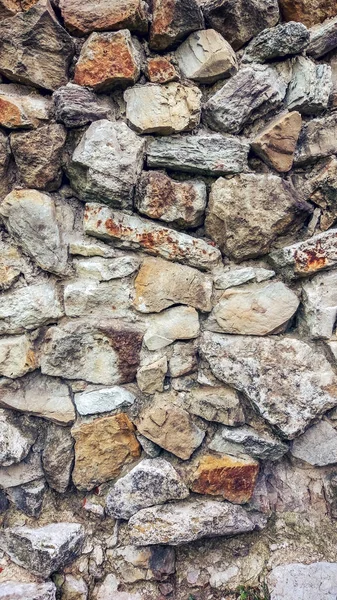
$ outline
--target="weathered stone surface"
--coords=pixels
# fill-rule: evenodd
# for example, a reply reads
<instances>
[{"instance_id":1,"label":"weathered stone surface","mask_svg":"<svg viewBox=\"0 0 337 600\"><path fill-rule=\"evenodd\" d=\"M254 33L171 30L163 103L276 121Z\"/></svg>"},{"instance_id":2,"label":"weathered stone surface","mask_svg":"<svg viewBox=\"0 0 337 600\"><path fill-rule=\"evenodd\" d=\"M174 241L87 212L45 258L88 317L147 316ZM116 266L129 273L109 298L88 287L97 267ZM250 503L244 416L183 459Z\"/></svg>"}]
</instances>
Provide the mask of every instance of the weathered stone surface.
<instances>
[{"instance_id":1,"label":"weathered stone surface","mask_svg":"<svg viewBox=\"0 0 337 600\"><path fill-rule=\"evenodd\" d=\"M333 225L337 219L337 159L333 157L324 162L323 167L318 172L310 181L309 186L309 200L321 208L321 213L319 223L319 227L321 231L325 231Z\"/></svg>"},{"instance_id":2,"label":"weathered stone surface","mask_svg":"<svg viewBox=\"0 0 337 600\"><path fill-rule=\"evenodd\" d=\"M23 269L23 263L22 256L15 245L7 242L3 240L0 244L1 251L0 254L0 290L3 291L8 289L18 280Z\"/></svg>"},{"instance_id":3,"label":"weathered stone surface","mask_svg":"<svg viewBox=\"0 0 337 600\"><path fill-rule=\"evenodd\" d=\"M75 412L68 386L60 380L50 377L42 376L38 372L16 380L6 379L0 379L0 405L9 408L27 413L54 421L63 425L67 425L71 423L75 420Z\"/></svg>"},{"instance_id":4,"label":"weathered stone surface","mask_svg":"<svg viewBox=\"0 0 337 600\"><path fill-rule=\"evenodd\" d=\"M55 321L63 315L63 312L57 294L55 286L51 283L33 285L3 293L0 299L0 334L13 333L21 333Z\"/></svg>"},{"instance_id":5,"label":"weathered stone surface","mask_svg":"<svg viewBox=\"0 0 337 600\"><path fill-rule=\"evenodd\" d=\"M231 426L239 425L245 422L245 418L243 410L241 406L239 397L236 391L229 387L220 385L215 387L203 386L195 388L184 394L184 406L189 412L209 421L213 421L225 424Z\"/></svg>"},{"instance_id":6,"label":"weathered stone surface","mask_svg":"<svg viewBox=\"0 0 337 600\"><path fill-rule=\"evenodd\" d=\"M0 486L5 489L25 484L44 477L44 473L42 469L40 454L33 451L32 450L24 460L19 463L14 464L8 467L0 467Z\"/></svg>"},{"instance_id":7,"label":"weathered stone surface","mask_svg":"<svg viewBox=\"0 0 337 600\"><path fill-rule=\"evenodd\" d=\"M48 485L53 489L60 493L64 493L67 489L69 484L74 460L74 440L69 429L52 424L49 424L46 435L42 452L42 463L43 469Z\"/></svg>"},{"instance_id":8,"label":"weathered stone surface","mask_svg":"<svg viewBox=\"0 0 337 600\"><path fill-rule=\"evenodd\" d=\"M27 456L37 436L37 431L27 423L25 428L25 422L21 419L15 418L15 415L0 408L0 466L9 466L13 464L18 463Z\"/></svg>"},{"instance_id":9,"label":"weathered stone surface","mask_svg":"<svg viewBox=\"0 0 337 600\"><path fill-rule=\"evenodd\" d=\"M0 600L56 600L56 587L53 582L39 583L20 583L16 581L7 581L0 584Z\"/></svg>"},{"instance_id":10,"label":"weathered stone surface","mask_svg":"<svg viewBox=\"0 0 337 600\"><path fill-rule=\"evenodd\" d=\"M317 65L309 59L301 56L296 58L292 68L293 75L287 93L286 102L289 110L297 110L303 114L312 115L318 114L327 108L332 88L331 66L324 64Z\"/></svg>"},{"instance_id":11,"label":"weathered stone surface","mask_svg":"<svg viewBox=\"0 0 337 600\"><path fill-rule=\"evenodd\" d=\"M140 546L152 544L164 544L177 545L182 544L205 537L230 536L251 531L255 529L254 515L247 513L244 508L227 502L218 502L210 500L189 500L182 502L177 502L162 506L156 506L139 511L129 520L129 525L132 542Z\"/></svg>"},{"instance_id":12,"label":"weathered stone surface","mask_svg":"<svg viewBox=\"0 0 337 600\"><path fill-rule=\"evenodd\" d=\"M114 258L116 254L115 250L109 245L99 241L90 238L80 237L76 237L69 245L69 253L72 255L84 257L88 258L95 257L110 258ZM97 272L98 264L95 260L95 272L99 273ZM85 270L88 272L88 262ZM102 269L99 266L99 272L101 273ZM91 262L90 265L94 265ZM77 262L76 266L79 264ZM111 264L109 261L109 265Z\"/></svg>"},{"instance_id":13,"label":"weathered stone surface","mask_svg":"<svg viewBox=\"0 0 337 600\"><path fill-rule=\"evenodd\" d=\"M286 113L278 117L272 121L261 131L257 134L252 143L252 147L256 154L262 158L266 164L272 167L279 172L288 172L292 168L297 142L302 126L302 119L299 112L295 112Z\"/></svg>"},{"instance_id":14,"label":"weathered stone surface","mask_svg":"<svg viewBox=\"0 0 337 600\"><path fill-rule=\"evenodd\" d=\"M231 47L221 35L213 29L209 29L196 32L191 34L186 41L181 44L176 52L176 56L180 70L185 77L201 83L213 83L218 80L227 78L236 73L238 66L235 53Z\"/></svg>"},{"instance_id":15,"label":"weathered stone surface","mask_svg":"<svg viewBox=\"0 0 337 600\"><path fill-rule=\"evenodd\" d=\"M81 551L85 537L84 529L79 523L71 523L64 522L60 523L55 523L38 528L20 527L8 528L0 534L0 548L5 551L15 563L23 567L32 573L38 576L46 579L54 572L68 564L78 557Z\"/></svg>"},{"instance_id":16,"label":"weathered stone surface","mask_svg":"<svg viewBox=\"0 0 337 600\"><path fill-rule=\"evenodd\" d=\"M279 8L276 0L207 0L203 5L203 10L207 24L211 26L222 34L225 39L237 50L257 34L264 29L276 25L279 19Z\"/></svg>"},{"instance_id":17,"label":"weathered stone surface","mask_svg":"<svg viewBox=\"0 0 337 600\"><path fill-rule=\"evenodd\" d=\"M0 0L0 19L4 19L17 13L20 9L20 4L19 0Z\"/></svg>"},{"instance_id":18,"label":"weathered stone surface","mask_svg":"<svg viewBox=\"0 0 337 600\"><path fill-rule=\"evenodd\" d=\"M77 279L69 281L64 287L64 299L65 315L72 317L84 317L89 315L96 317L109 319L114 318L123 318L129 316L129 310L132 304L132 296L133 288L130 280L114 280L107 282L102 282L89 278Z\"/></svg>"},{"instance_id":19,"label":"weathered stone surface","mask_svg":"<svg viewBox=\"0 0 337 600\"><path fill-rule=\"evenodd\" d=\"M164 50L170 48L175 45L189 34L203 27L204 23L202 13L197 0L175 0L169 4L163 0L154 0L152 8L153 14L150 30L149 44L152 49L159 50Z\"/></svg>"},{"instance_id":20,"label":"weathered stone surface","mask_svg":"<svg viewBox=\"0 0 337 600\"><path fill-rule=\"evenodd\" d=\"M337 563L323 562L315 562L307 565L299 563L281 565L273 568L268 577L268 583L271 595L271 600L288 600L292 595L301 593L306 600L333 600L333 596L337 593Z\"/></svg>"},{"instance_id":21,"label":"weathered stone surface","mask_svg":"<svg viewBox=\"0 0 337 600\"><path fill-rule=\"evenodd\" d=\"M243 68L206 102L203 114L203 120L210 128L220 132L236 134L240 132L244 126L280 107L286 93L286 84L278 75L276 71L269 67L256 65L254 69L249 66Z\"/></svg>"},{"instance_id":22,"label":"weathered stone surface","mask_svg":"<svg viewBox=\"0 0 337 600\"><path fill-rule=\"evenodd\" d=\"M41 364L41 372L54 376L60 376L71 379L80 379L104 385L111 385L125 383L134 380L139 362L139 355L143 336L141 332L132 327L111 319L108 323L102 323L98 326L92 325L79 321L62 326L50 328L46 335Z\"/></svg>"},{"instance_id":23,"label":"weathered stone surface","mask_svg":"<svg viewBox=\"0 0 337 600\"><path fill-rule=\"evenodd\" d=\"M0 341L0 375L11 378L21 377L27 373L34 370L38 367L38 356L34 349L34 346L28 337L24 335L20 336L1 337Z\"/></svg>"},{"instance_id":24,"label":"weathered stone surface","mask_svg":"<svg viewBox=\"0 0 337 600\"><path fill-rule=\"evenodd\" d=\"M159 458L153 459L144 459L126 475L120 479L118 481L109 492L106 502L108 513L115 518L120 519L128 519L140 510L150 506L162 504L170 500L181 500L185 498L189 495L188 489L172 466L166 461Z\"/></svg>"},{"instance_id":25,"label":"weathered stone surface","mask_svg":"<svg viewBox=\"0 0 337 600\"><path fill-rule=\"evenodd\" d=\"M135 184L142 168L144 141L128 128L126 124L121 122L114 123L104 119L91 124L83 136L73 155L68 169L71 185L82 200L88 200L104 202L113 206L126 208L131 206Z\"/></svg>"},{"instance_id":26,"label":"weathered stone surface","mask_svg":"<svg viewBox=\"0 0 337 600\"><path fill-rule=\"evenodd\" d=\"M108 412L127 407L132 405L136 399L134 394L123 388L118 386L114 386L90 391L86 391L74 394L74 401L78 412L82 415L87 415Z\"/></svg>"},{"instance_id":27,"label":"weathered stone surface","mask_svg":"<svg viewBox=\"0 0 337 600\"><path fill-rule=\"evenodd\" d=\"M200 329L198 314L194 307L176 306L165 311L153 317L150 324L145 333L144 338L144 343L149 350L158 350L171 344L176 340L182 340L193 339L198 337Z\"/></svg>"},{"instance_id":28,"label":"weathered stone surface","mask_svg":"<svg viewBox=\"0 0 337 600\"><path fill-rule=\"evenodd\" d=\"M102 483L118 476L123 466L137 459L140 455L140 446L134 433L134 427L125 413L117 414L119 415L100 418L88 423L82 423L72 428L71 432L75 440L75 463L72 475L73 481L76 487L81 490L89 490Z\"/></svg>"},{"instance_id":29,"label":"weathered stone surface","mask_svg":"<svg viewBox=\"0 0 337 600\"><path fill-rule=\"evenodd\" d=\"M314 466L322 466L337 463L337 433L335 429L328 421L323 420L308 429L305 433L292 442L290 450L292 455Z\"/></svg>"},{"instance_id":30,"label":"weathered stone surface","mask_svg":"<svg viewBox=\"0 0 337 600\"><path fill-rule=\"evenodd\" d=\"M140 390L145 393L150 394L157 392L162 392L164 387L164 382L167 371L167 359L165 355L163 357L152 363L144 365L138 369L137 374L137 384Z\"/></svg>"},{"instance_id":31,"label":"weathered stone surface","mask_svg":"<svg viewBox=\"0 0 337 600\"><path fill-rule=\"evenodd\" d=\"M18 170L21 183L25 186L49 191L56 190L60 187L62 178L62 159L63 149L66 139L66 131L62 125L50 123L32 131L26 132L16 132L11 134L10 139L11 147Z\"/></svg>"},{"instance_id":32,"label":"weathered stone surface","mask_svg":"<svg viewBox=\"0 0 337 600\"><path fill-rule=\"evenodd\" d=\"M151 83L168 83L171 81L176 81L178 78L178 74L174 66L167 57L160 56L156 56L158 57L148 58L146 65L146 74L148 78Z\"/></svg>"},{"instance_id":33,"label":"weathered stone surface","mask_svg":"<svg viewBox=\"0 0 337 600\"><path fill-rule=\"evenodd\" d=\"M100 0L83 4L81 0L59 0L58 4L66 26L73 33L79 35L84 35L96 31L119 30L125 28L142 33L146 33L148 25L147 4L141 0L119 0L115 1L113 6L104 0Z\"/></svg>"},{"instance_id":34,"label":"weathered stone surface","mask_svg":"<svg viewBox=\"0 0 337 600\"><path fill-rule=\"evenodd\" d=\"M208 361L213 373L218 379L244 393L257 409L266 421L277 428L285 438L291 439L302 432L312 420L337 404L337 379L329 363L321 352L313 349L305 342L291 338L280 339L223 335L206 332L202 335L201 348L202 354Z\"/></svg>"},{"instance_id":35,"label":"weathered stone surface","mask_svg":"<svg viewBox=\"0 0 337 600\"><path fill-rule=\"evenodd\" d=\"M158 258L147 258L143 262L135 281L135 289L136 293L134 305L137 310L144 313L159 312L175 304L184 304L206 312L211 311L212 282L211 278L190 267L183 265L173 264Z\"/></svg>"},{"instance_id":36,"label":"weathered stone surface","mask_svg":"<svg viewBox=\"0 0 337 600\"><path fill-rule=\"evenodd\" d=\"M165 85L155 84L150 84L132 87L125 91L124 96L126 103L126 116L129 124L139 133L158 133L162 135L169 135L174 133L192 130L199 124L201 107L201 93L199 89L195 87L188 87L174 82Z\"/></svg>"},{"instance_id":37,"label":"weathered stone surface","mask_svg":"<svg viewBox=\"0 0 337 600\"><path fill-rule=\"evenodd\" d=\"M9 488L6 492L8 498L14 505L16 509L28 516L39 517L40 513L41 513L44 496L46 489L46 485L44 480L38 480L21 486Z\"/></svg>"},{"instance_id":38,"label":"weathered stone surface","mask_svg":"<svg viewBox=\"0 0 337 600\"><path fill-rule=\"evenodd\" d=\"M263 174L243 174L228 180L220 177L212 186L208 207L208 214L206 220L206 232L219 246L223 253L236 260L242 260L263 255L269 251L272 245L279 236L287 234L293 234L301 228L312 211L310 205L303 201L290 184L275 175Z\"/></svg>"},{"instance_id":39,"label":"weathered stone surface","mask_svg":"<svg viewBox=\"0 0 337 600\"><path fill-rule=\"evenodd\" d=\"M63 600L88 600L88 588L86 583L84 579L75 577L70 574L65 575L65 580L62 586L62 594Z\"/></svg>"},{"instance_id":40,"label":"weathered stone surface","mask_svg":"<svg viewBox=\"0 0 337 600\"><path fill-rule=\"evenodd\" d=\"M280 0L279 2L283 18L287 21L298 21L304 23L308 28L327 19L336 15L336 6L334 0Z\"/></svg>"},{"instance_id":41,"label":"weathered stone surface","mask_svg":"<svg viewBox=\"0 0 337 600\"><path fill-rule=\"evenodd\" d=\"M83 259L78 259L73 262L76 272L79 277L101 281L110 281L116 279L127 277L135 272L139 267L140 262L138 258L133 255L124 255L116 258L110 259L102 257ZM108 246L106 250L110 250Z\"/></svg>"},{"instance_id":42,"label":"weathered stone surface","mask_svg":"<svg viewBox=\"0 0 337 600\"><path fill-rule=\"evenodd\" d=\"M301 23L292 22L283 24L272 28L263 30L260 34L256 36L246 49L243 58L243 62L249 62L262 63L269 60L299 53L307 47L309 42L309 30Z\"/></svg>"},{"instance_id":43,"label":"weathered stone surface","mask_svg":"<svg viewBox=\"0 0 337 600\"><path fill-rule=\"evenodd\" d=\"M7 229L19 243L25 252L34 259L42 269L59 274L65 272L67 261L67 247L63 241L61 232L56 213L56 208L54 202L50 196L35 190L13 190L0 205L0 213L5 219Z\"/></svg>"},{"instance_id":44,"label":"weathered stone surface","mask_svg":"<svg viewBox=\"0 0 337 600\"><path fill-rule=\"evenodd\" d=\"M219 301L215 306L206 325L207 330L244 335L267 335L280 333L286 330L290 320L296 312L300 302L296 294L281 282L270 282L229 289L222 295Z\"/></svg>"},{"instance_id":45,"label":"weathered stone surface","mask_svg":"<svg viewBox=\"0 0 337 600\"><path fill-rule=\"evenodd\" d=\"M275 276L275 272L271 270L257 267L243 267L228 270L215 276L214 283L215 288L224 290L250 282L257 282L259 283L270 279Z\"/></svg>"},{"instance_id":46,"label":"weathered stone surface","mask_svg":"<svg viewBox=\"0 0 337 600\"><path fill-rule=\"evenodd\" d=\"M177 342L172 349L172 354L169 360L169 375L174 378L182 376L192 372L197 369L197 362L196 349L193 342Z\"/></svg>"},{"instance_id":47,"label":"weathered stone surface","mask_svg":"<svg viewBox=\"0 0 337 600\"><path fill-rule=\"evenodd\" d=\"M207 198L206 186L204 182L200 180L191 180L182 182L173 180L164 173L156 171L144 171L141 176L137 189L135 200L135 205L140 213L154 219L158 219L183 228L192 228L202 224L203 217L206 206Z\"/></svg>"},{"instance_id":48,"label":"weathered stone surface","mask_svg":"<svg viewBox=\"0 0 337 600\"><path fill-rule=\"evenodd\" d=\"M147 148L147 163L149 167L155 167L170 168L179 171L209 175L215 175L239 173L248 169L247 161L249 149L249 143L244 139L203 132L194 136L177 136L169 138L159 138L151 141Z\"/></svg>"},{"instance_id":49,"label":"weathered stone surface","mask_svg":"<svg viewBox=\"0 0 337 600\"><path fill-rule=\"evenodd\" d=\"M316 25L310 29L310 42L307 50L307 54L316 58L320 58L337 47L337 16L323 23Z\"/></svg>"},{"instance_id":50,"label":"weathered stone surface","mask_svg":"<svg viewBox=\"0 0 337 600\"><path fill-rule=\"evenodd\" d=\"M330 339L333 333L335 323L337 315L337 295L336 291L337 275L336 270L329 272L320 274L303 284L302 289L302 301L303 311L301 314L301 323L305 330L309 333L312 338L325 339Z\"/></svg>"},{"instance_id":51,"label":"weathered stone surface","mask_svg":"<svg viewBox=\"0 0 337 600\"><path fill-rule=\"evenodd\" d=\"M110 103L107 97L96 96L91 90L86 89L79 85L70 83L59 88L53 95L53 100L54 104L56 121L64 124L67 128L80 127L98 120L113 118L114 114L114 107L111 101Z\"/></svg>"},{"instance_id":52,"label":"weathered stone surface","mask_svg":"<svg viewBox=\"0 0 337 600\"><path fill-rule=\"evenodd\" d=\"M41 96L34 91L24 86L13 84L0 84L0 125L9 129L25 129L35 127L41 122L47 121L50 107L50 100L46 97Z\"/></svg>"},{"instance_id":53,"label":"weathered stone surface","mask_svg":"<svg viewBox=\"0 0 337 600\"><path fill-rule=\"evenodd\" d=\"M140 72L138 61L137 52L132 40L130 32L126 29L113 33L99 33L95 32L91 34L83 46L78 60L75 67L74 79L74 83L83 86L87 86L98 91L105 90L120 86L124 87L135 83L139 76Z\"/></svg>"},{"instance_id":54,"label":"weathered stone surface","mask_svg":"<svg viewBox=\"0 0 337 600\"><path fill-rule=\"evenodd\" d=\"M188 460L196 448L202 443L205 433L192 422L189 413L174 404L172 404L170 394L166 395L157 395L150 405L141 412L136 426L139 432L161 447L184 460Z\"/></svg>"},{"instance_id":55,"label":"weathered stone surface","mask_svg":"<svg viewBox=\"0 0 337 600\"><path fill-rule=\"evenodd\" d=\"M254 490L259 469L259 463L252 459L240 457L206 455L197 460L197 468L193 471L189 485L191 491L201 494L221 496L225 499L236 504L246 504L251 498Z\"/></svg>"},{"instance_id":56,"label":"weathered stone surface","mask_svg":"<svg viewBox=\"0 0 337 600\"><path fill-rule=\"evenodd\" d=\"M238 455L244 453L249 455L256 459L275 461L279 460L288 450L288 446L277 438L264 431L257 431L249 426L245 425L239 428L233 427L222 427L216 434L208 447L211 450L222 454L229 451L229 448L236 451Z\"/></svg>"},{"instance_id":57,"label":"weathered stone surface","mask_svg":"<svg viewBox=\"0 0 337 600\"><path fill-rule=\"evenodd\" d=\"M273 251L270 255L271 262L279 269L281 269L285 276L291 278L311 275L323 269L334 267L337 261L337 229L330 229L328 231L293 245L285 247L280 250Z\"/></svg>"},{"instance_id":58,"label":"weathered stone surface","mask_svg":"<svg viewBox=\"0 0 337 600\"><path fill-rule=\"evenodd\" d=\"M309 164L327 156L334 155L337 151L337 117L334 113L326 117L318 119L314 119L304 124L299 139L294 161L295 166L300 166Z\"/></svg>"},{"instance_id":59,"label":"weathered stone surface","mask_svg":"<svg viewBox=\"0 0 337 600\"><path fill-rule=\"evenodd\" d=\"M41 0L25 13L19 13L2 21L0 28L0 72L11 80L49 90L54 90L68 82L68 68L74 52L74 45L70 36L59 24L48 0Z\"/></svg>"},{"instance_id":60,"label":"weathered stone surface","mask_svg":"<svg viewBox=\"0 0 337 600\"><path fill-rule=\"evenodd\" d=\"M114 570L117 574L118 578L125 583L153 579L159 582L163 582L167 580L169 575L175 574L175 552L173 548L169 546L160 546L156 545L149 547L139 547L131 545L117 547L113 550L110 555L114 566ZM128 597L128 600L134 600L134 597ZM159 583L159 590L162 584Z\"/></svg>"},{"instance_id":61,"label":"weathered stone surface","mask_svg":"<svg viewBox=\"0 0 337 600\"><path fill-rule=\"evenodd\" d=\"M161 226L148 220L126 214L118 211L113 211L107 207L89 203L86 206L84 218L84 230L86 234L105 240L111 241L118 247L139 250L149 254L158 255L168 260L187 263L187 265L201 269L209 269L219 261L220 253L211 243Z\"/></svg>"}]
</instances>

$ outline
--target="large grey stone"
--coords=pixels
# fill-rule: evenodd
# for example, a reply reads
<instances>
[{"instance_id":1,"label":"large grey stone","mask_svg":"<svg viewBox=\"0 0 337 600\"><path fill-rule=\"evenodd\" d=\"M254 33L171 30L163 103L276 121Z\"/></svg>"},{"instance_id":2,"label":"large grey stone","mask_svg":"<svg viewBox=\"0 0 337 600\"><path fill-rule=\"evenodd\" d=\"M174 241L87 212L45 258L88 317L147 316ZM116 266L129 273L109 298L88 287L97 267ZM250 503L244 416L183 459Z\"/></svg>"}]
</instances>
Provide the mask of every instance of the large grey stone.
<instances>
[{"instance_id":1,"label":"large grey stone","mask_svg":"<svg viewBox=\"0 0 337 600\"><path fill-rule=\"evenodd\" d=\"M8 488L6 492L7 497L17 510L31 517L39 517L41 512L45 493L47 487L44 479L41 479L25 484L21 486Z\"/></svg>"},{"instance_id":2,"label":"large grey stone","mask_svg":"<svg viewBox=\"0 0 337 600\"><path fill-rule=\"evenodd\" d=\"M56 587L53 582L39 583L22 583L15 581L7 581L0 584L0 600L56 600Z\"/></svg>"},{"instance_id":3,"label":"large grey stone","mask_svg":"<svg viewBox=\"0 0 337 600\"><path fill-rule=\"evenodd\" d=\"M314 466L323 466L337 463L337 431L329 421L323 420L312 426L302 435L293 441L291 445L290 451L292 455Z\"/></svg>"},{"instance_id":4,"label":"large grey stone","mask_svg":"<svg viewBox=\"0 0 337 600\"><path fill-rule=\"evenodd\" d=\"M238 454L245 453L256 459L276 461L280 459L288 450L288 446L276 437L271 435L264 431L258 431L247 425L240 427L222 427L219 429L208 447L211 450L223 454L229 453L230 449L238 452Z\"/></svg>"},{"instance_id":5,"label":"large grey stone","mask_svg":"<svg viewBox=\"0 0 337 600\"><path fill-rule=\"evenodd\" d=\"M329 272L320 274L305 282L302 287L302 303L303 311L301 314L301 322L306 332L308 332L313 339L328 339L332 337L337 315L337 272L333 270Z\"/></svg>"},{"instance_id":6,"label":"large grey stone","mask_svg":"<svg viewBox=\"0 0 337 600\"><path fill-rule=\"evenodd\" d=\"M87 278L70 280L64 285L64 302L65 314L70 317L85 317L89 315L104 318L123 318L129 316L130 309L132 302L132 283L128 280L124 279L121 281L117 279L109 281L99 281Z\"/></svg>"},{"instance_id":7,"label":"large grey stone","mask_svg":"<svg viewBox=\"0 0 337 600\"><path fill-rule=\"evenodd\" d=\"M310 35L310 42L307 50L307 54L314 57L316 59L320 58L337 47L337 17L325 21L321 24L314 25L309 31Z\"/></svg>"},{"instance_id":8,"label":"large grey stone","mask_svg":"<svg viewBox=\"0 0 337 600\"><path fill-rule=\"evenodd\" d=\"M114 106L108 97L104 97L98 96L90 90L78 85L69 82L66 86L62 86L54 92L53 99L55 110L55 116L57 121L63 124L68 128L81 127L98 120L107 119L113 119L114 115Z\"/></svg>"},{"instance_id":9,"label":"large grey stone","mask_svg":"<svg viewBox=\"0 0 337 600\"><path fill-rule=\"evenodd\" d=\"M226 290L226 289L239 286L249 282L255 282L259 283L263 281L271 279L275 276L275 272L269 269L251 266L249 267L233 268L218 274L214 279L214 285L216 289Z\"/></svg>"},{"instance_id":10,"label":"large grey stone","mask_svg":"<svg viewBox=\"0 0 337 600\"><path fill-rule=\"evenodd\" d=\"M141 171L143 162L143 150L145 141L139 137L123 122L112 122L104 119L92 123L81 139L72 156L72 160L68 166L68 172L71 185L82 201L101 201L116 207L131 207L134 189L138 177Z\"/></svg>"},{"instance_id":11,"label":"large grey stone","mask_svg":"<svg viewBox=\"0 0 337 600\"><path fill-rule=\"evenodd\" d=\"M44 474L41 463L41 458L39 453L33 451L29 453L27 457L19 463L14 464L8 467L0 467L0 487L6 489L21 485L43 478Z\"/></svg>"},{"instance_id":12,"label":"large grey stone","mask_svg":"<svg viewBox=\"0 0 337 600\"><path fill-rule=\"evenodd\" d=\"M333 113L325 117L314 119L304 124L298 142L297 149L295 153L294 162L294 166L304 166L325 157L336 154L337 150L337 114Z\"/></svg>"},{"instance_id":13,"label":"large grey stone","mask_svg":"<svg viewBox=\"0 0 337 600\"><path fill-rule=\"evenodd\" d=\"M43 469L48 485L53 489L60 493L64 493L67 489L69 484L74 461L74 440L69 429L50 423L48 426L41 456Z\"/></svg>"},{"instance_id":14,"label":"large grey stone","mask_svg":"<svg viewBox=\"0 0 337 600\"><path fill-rule=\"evenodd\" d=\"M210 175L215 175L239 173L248 169L247 163L249 148L249 144L245 139L202 132L194 136L176 136L168 138L158 138L149 143L147 149L147 164L151 167L169 168L180 171Z\"/></svg>"},{"instance_id":15,"label":"large grey stone","mask_svg":"<svg viewBox=\"0 0 337 600\"><path fill-rule=\"evenodd\" d=\"M306 565L301 563L285 564L280 566L274 567L268 577L268 583L272 600L288 600L294 596L301 597L306 600L334 600L337 593L337 563L321 562L318 562Z\"/></svg>"},{"instance_id":16,"label":"large grey stone","mask_svg":"<svg viewBox=\"0 0 337 600\"><path fill-rule=\"evenodd\" d=\"M203 386L192 388L191 391L182 393L183 403L184 408L189 412L203 418L208 421L218 422L226 425L233 426L239 425L245 422L245 417L238 393L233 389L229 387L220 385L214 386Z\"/></svg>"},{"instance_id":17,"label":"large grey stone","mask_svg":"<svg viewBox=\"0 0 337 600\"><path fill-rule=\"evenodd\" d=\"M249 66L243 68L206 102L203 115L203 120L210 128L223 133L238 133L248 124L280 107L286 93L287 86L281 77L270 67L256 65L254 69Z\"/></svg>"},{"instance_id":18,"label":"large grey stone","mask_svg":"<svg viewBox=\"0 0 337 600\"><path fill-rule=\"evenodd\" d=\"M5 467L22 461L28 454L37 437L37 431L27 422L19 418L16 418L15 415L6 410L0 409L0 465Z\"/></svg>"},{"instance_id":19,"label":"large grey stone","mask_svg":"<svg viewBox=\"0 0 337 600\"><path fill-rule=\"evenodd\" d=\"M0 338L0 375L11 378L21 377L27 373L36 369L39 363L38 352L35 351L34 342L26 335L21 335L15 336L11 335L11 336Z\"/></svg>"},{"instance_id":20,"label":"large grey stone","mask_svg":"<svg viewBox=\"0 0 337 600\"><path fill-rule=\"evenodd\" d=\"M301 433L315 418L337 405L336 383L337 379L334 371L322 352L295 338L269 338L222 335L204 332L201 341L201 351L204 358L209 362L212 372L218 379L244 393L265 420L281 432L285 438L292 439Z\"/></svg>"},{"instance_id":21,"label":"large grey stone","mask_svg":"<svg viewBox=\"0 0 337 600\"><path fill-rule=\"evenodd\" d=\"M303 23L288 22L269 29L265 29L252 40L245 50L243 58L243 62L253 62L262 63L269 60L299 53L306 48L309 42L309 32Z\"/></svg>"},{"instance_id":22,"label":"large grey stone","mask_svg":"<svg viewBox=\"0 0 337 600\"><path fill-rule=\"evenodd\" d=\"M123 254L125 255L110 259L99 256L95 257L90 257L86 259L76 259L72 262L78 276L88 279L92 279L100 281L109 281L126 277L133 274L139 267L140 261L136 256ZM109 251L109 247L107 245L107 251ZM119 285L123 285L121 281Z\"/></svg>"},{"instance_id":23,"label":"large grey stone","mask_svg":"<svg viewBox=\"0 0 337 600\"><path fill-rule=\"evenodd\" d=\"M331 66L324 64L317 65L310 60L304 57L297 57L292 68L292 78L287 93L286 102L289 110L298 110L300 113L308 115L315 115L327 109L330 95L332 90Z\"/></svg>"},{"instance_id":24,"label":"large grey stone","mask_svg":"<svg viewBox=\"0 0 337 600\"><path fill-rule=\"evenodd\" d=\"M95 414L120 410L133 404L136 398L130 391L118 386L114 386L95 390L82 392L74 394L74 401L78 412L82 415L86 415Z\"/></svg>"},{"instance_id":25,"label":"large grey stone","mask_svg":"<svg viewBox=\"0 0 337 600\"><path fill-rule=\"evenodd\" d=\"M200 330L199 319L197 311L193 307L175 306L164 311L153 317L144 335L144 343L149 350L158 350L170 345L176 340L185 340L197 338Z\"/></svg>"},{"instance_id":26,"label":"large grey stone","mask_svg":"<svg viewBox=\"0 0 337 600\"><path fill-rule=\"evenodd\" d=\"M163 504L170 500L181 500L185 498L189 495L188 489L170 463L160 458L144 459L126 475L118 480L109 492L106 502L108 513L115 518L120 519L128 519L140 510L155 505Z\"/></svg>"}]
</instances>

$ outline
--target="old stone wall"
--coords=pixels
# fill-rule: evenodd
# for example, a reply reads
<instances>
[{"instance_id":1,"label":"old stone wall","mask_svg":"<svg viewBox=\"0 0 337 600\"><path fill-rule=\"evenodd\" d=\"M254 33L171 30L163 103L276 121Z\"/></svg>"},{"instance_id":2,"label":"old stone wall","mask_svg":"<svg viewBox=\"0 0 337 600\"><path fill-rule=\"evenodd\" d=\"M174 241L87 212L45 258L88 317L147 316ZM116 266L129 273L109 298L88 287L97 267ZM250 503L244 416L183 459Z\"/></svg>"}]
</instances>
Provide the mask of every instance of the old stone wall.
<instances>
[{"instance_id":1,"label":"old stone wall","mask_svg":"<svg viewBox=\"0 0 337 600\"><path fill-rule=\"evenodd\" d=\"M337 592L337 10L335 0L155 0L0 0L0 600L313 600L335 600Z\"/></svg>"}]
</instances>

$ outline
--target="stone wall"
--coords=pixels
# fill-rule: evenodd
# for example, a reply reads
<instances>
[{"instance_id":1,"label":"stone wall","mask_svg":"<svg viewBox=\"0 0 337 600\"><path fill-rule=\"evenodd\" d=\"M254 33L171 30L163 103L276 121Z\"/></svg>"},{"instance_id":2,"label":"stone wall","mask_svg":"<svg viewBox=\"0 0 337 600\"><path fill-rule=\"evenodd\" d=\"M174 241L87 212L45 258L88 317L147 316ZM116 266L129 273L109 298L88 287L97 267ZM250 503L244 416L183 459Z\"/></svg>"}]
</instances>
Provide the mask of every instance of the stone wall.
<instances>
[{"instance_id":1,"label":"stone wall","mask_svg":"<svg viewBox=\"0 0 337 600\"><path fill-rule=\"evenodd\" d=\"M170 0L53 0L0 0L0 600L334 600L337 596L337 341L335 326L337 310L337 10L335 0Z\"/></svg>"}]
</instances>

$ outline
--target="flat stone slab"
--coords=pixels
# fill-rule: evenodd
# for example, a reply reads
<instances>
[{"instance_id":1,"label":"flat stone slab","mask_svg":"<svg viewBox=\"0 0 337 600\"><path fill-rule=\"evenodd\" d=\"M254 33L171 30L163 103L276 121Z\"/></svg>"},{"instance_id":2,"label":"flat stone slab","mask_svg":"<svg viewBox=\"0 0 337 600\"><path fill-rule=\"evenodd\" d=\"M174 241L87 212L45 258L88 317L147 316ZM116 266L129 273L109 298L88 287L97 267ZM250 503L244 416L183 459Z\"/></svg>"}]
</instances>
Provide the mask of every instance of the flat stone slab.
<instances>
[{"instance_id":1,"label":"flat stone slab","mask_svg":"<svg viewBox=\"0 0 337 600\"><path fill-rule=\"evenodd\" d=\"M337 563L318 562L306 565L300 563L288 564L279 566L273 569L268 577L268 582L271 595L271 600L289 600L292 598L310 600L335 600L337 593Z\"/></svg>"}]
</instances>

